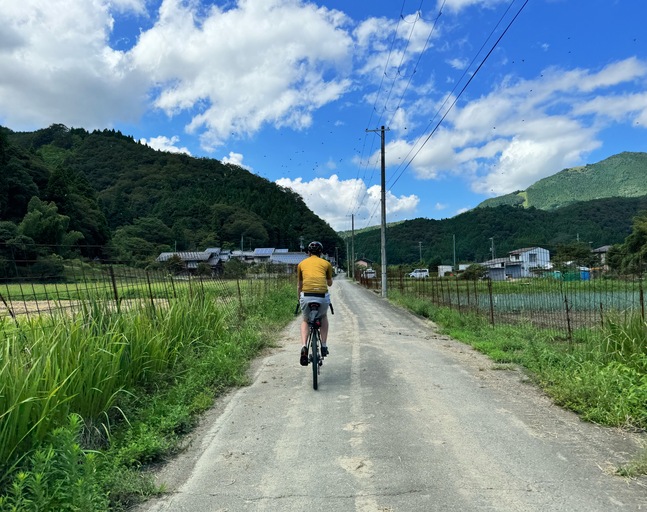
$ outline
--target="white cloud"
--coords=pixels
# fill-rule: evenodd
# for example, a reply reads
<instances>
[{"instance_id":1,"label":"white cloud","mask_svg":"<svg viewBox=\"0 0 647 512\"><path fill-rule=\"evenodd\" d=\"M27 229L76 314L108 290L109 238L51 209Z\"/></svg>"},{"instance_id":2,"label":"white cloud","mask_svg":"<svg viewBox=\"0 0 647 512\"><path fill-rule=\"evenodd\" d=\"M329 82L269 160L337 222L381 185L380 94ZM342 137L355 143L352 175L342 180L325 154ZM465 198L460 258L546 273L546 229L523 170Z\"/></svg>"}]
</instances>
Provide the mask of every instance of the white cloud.
<instances>
[{"instance_id":1,"label":"white cloud","mask_svg":"<svg viewBox=\"0 0 647 512\"><path fill-rule=\"evenodd\" d=\"M460 175L474 192L491 195L499 195L526 188L538 180L579 162L589 153L600 146L599 133L611 123L630 120L639 125L647 121L647 93L622 93L622 86L647 78L647 63L631 58L608 65L599 71L582 69L564 70L553 68L545 70L535 80L518 80L508 77L492 92L461 106L459 102L440 127L425 144L426 135L414 141L394 140L387 147L387 159L390 166L408 167L419 179L440 179L448 175ZM610 91L611 86L619 87Z\"/></svg>"},{"instance_id":2,"label":"white cloud","mask_svg":"<svg viewBox=\"0 0 647 512\"><path fill-rule=\"evenodd\" d=\"M378 185L367 188L363 181L358 179L342 180L335 174L327 178L317 178L305 183L301 177L294 180L283 178L276 181L279 186L289 188L301 195L308 206L314 213L328 222L332 228L338 231L347 230L351 228L351 217L350 208L357 204L362 204L355 213L355 227L359 228L380 223L380 201L381 189ZM414 195L397 197L389 191L386 195L387 218L389 222L405 218L414 212L419 202L419 198Z\"/></svg>"},{"instance_id":3,"label":"white cloud","mask_svg":"<svg viewBox=\"0 0 647 512\"><path fill-rule=\"evenodd\" d=\"M229 155L222 158L222 164L230 164L252 171L253 169L248 166L243 164L243 155L232 151Z\"/></svg>"},{"instance_id":4,"label":"white cloud","mask_svg":"<svg viewBox=\"0 0 647 512\"><path fill-rule=\"evenodd\" d=\"M461 59L455 58L447 61L448 64L453 68L458 70L462 70L466 69L469 63L466 59Z\"/></svg>"},{"instance_id":5,"label":"white cloud","mask_svg":"<svg viewBox=\"0 0 647 512\"><path fill-rule=\"evenodd\" d=\"M105 2L116 10L122 12L132 12L140 14L144 14L146 11L146 0L109 0Z\"/></svg>"},{"instance_id":6,"label":"white cloud","mask_svg":"<svg viewBox=\"0 0 647 512\"><path fill-rule=\"evenodd\" d=\"M463 10L474 5L486 7L491 7L504 2L506 2L509 0L448 0L444 1L442 0L438 0L438 10L444 3L444 8L451 12L458 12Z\"/></svg>"},{"instance_id":7,"label":"white cloud","mask_svg":"<svg viewBox=\"0 0 647 512\"><path fill-rule=\"evenodd\" d=\"M155 149L160 151L164 151L172 153L183 153L189 155L191 155L190 151L185 147L178 147L177 144L180 140L178 136L173 136L169 138L165 136L159 136L148 139L143 138L139 141Z\"/></svg>"},{"instance_id":8,"label":"white cloud","mask_svg":"<svg viewBox=\"0 0 647 512\"><path fill-rule=\"evenodd\" d=\"M203 146L211 151L234 133L248 136L268 125L301 130L311 125L313 112L340 97L349 89L354 41L344 28L348 20L342 12L290 0L241 0L228 10L194 1L162 0L154 26L141 32L135 46L127 51L117 51L108 44L116 22L113 14L128 12L147 17L146 0L25 0L21 2L4 2L0 14L0 25L4 27L0 36L0 102L3 106L0 122L16 129L33 129L56 122L90 129L138 120L152 104L172 117L180 113L188 115L187 131L201 135Z\"/></svg>"},{"instance_id":9,"label":"white cloud","mask_svg":"<svg viewBox=\"0 0 647 512\"><path fill-rule=\"evenodd\" d=\"M125 54L113 50L106 45L114 22L106 2L81 0L64 0L45 2L38 0L25 0L20 2L4 2L0 11L0 25L9 35L0 36L0 44L6 51L0 51L0 103L3 107L0 116L0 122L16 129L35 129L55 122L73 126L82 126L89 129L111 127L115 120L133 121L144 112L144 100L148 82L142 75L132 68ZM135 9L137 2L120 1L120 9L128 4Z\"/></svg>"},{"instance_id":10,"label":"white cloud","mask_svg":"<svg viewBox=\"0 0 647 512\"><path fill-rule=\"evenodd\" d=\"M351 81L345 77L345 70L350 70L352 40L341 28L346 20L338 11L282 0L241 0L236 7L226 11L214 6L202 17L192 5L175 0L164 0L160 9L160 17L154 27L142 34L132 54L136 66L150 74L160 88L154 104L171 116L186 110L191 117L187 131L202 133L202 146L211 150L235 133L248 136L268 124L298 130L311 126L313 111L338 98L348 90Z\"/></svg>"}]
</instances>

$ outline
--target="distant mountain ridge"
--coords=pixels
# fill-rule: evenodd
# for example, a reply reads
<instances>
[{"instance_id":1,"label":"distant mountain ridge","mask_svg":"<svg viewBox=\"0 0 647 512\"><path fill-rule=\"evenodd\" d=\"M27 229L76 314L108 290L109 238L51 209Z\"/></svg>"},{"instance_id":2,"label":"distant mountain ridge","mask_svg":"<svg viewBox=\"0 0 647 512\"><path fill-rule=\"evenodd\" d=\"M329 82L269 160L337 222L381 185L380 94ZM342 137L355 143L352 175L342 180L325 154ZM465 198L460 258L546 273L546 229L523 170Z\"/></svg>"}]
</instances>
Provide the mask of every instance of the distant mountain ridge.
<instances>
[{"instance_id":1,"label":"distant mountain ridge","mask_svg":"<svg viewBox=\"0 0 647 512\"><path fill-rule=\"evenodd\" d=\"M476 208L502 206L500 205L520 206L526 208L532 207L549 211L579 202L616 197L641 197L647 195L647 153L639 152L623 152L594 164L565 169L552 176L541 179L526 189L483 201Z\"/></svg>"}]
</instances>

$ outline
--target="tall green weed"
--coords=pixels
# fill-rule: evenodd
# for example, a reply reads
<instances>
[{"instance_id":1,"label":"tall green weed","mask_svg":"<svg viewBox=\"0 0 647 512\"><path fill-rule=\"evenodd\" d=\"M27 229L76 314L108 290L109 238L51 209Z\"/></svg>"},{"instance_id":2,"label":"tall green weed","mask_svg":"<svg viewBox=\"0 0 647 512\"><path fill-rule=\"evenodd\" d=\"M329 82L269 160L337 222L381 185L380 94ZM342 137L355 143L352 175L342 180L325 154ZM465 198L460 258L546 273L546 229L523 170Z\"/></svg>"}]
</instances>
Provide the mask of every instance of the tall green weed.
<instances>
[{"instance_id":1,"label":"tall green weed","mask_svg":"<svg viewBox=\"0 0 647 512\"><path fill-rule=\"evenodd\" d=\"M149 479L137 474L139 468L162 459L177 450L182 436L194 426L200 413L210 407L215 396L227 386L246 384L245 371L251 358L271 340L271 333L291 319L295 286L287 281L257 291L249 305L250 314L242 317L213 297L193 292L165 307L122 308L122 312L99 303L87 303L83 315L19 323L19 328L3 324L0 335L4 337L0 357L0 458L0 510L111 510L123 509L155 490ZM77 466L96 476L96 480L79 480L66 465L73 452ZM89 495L72 499L75 482L82 481ZM99 456L84 450L95 447ZM58 505L66 500L70 503L69 508ZM56 499L49 501L54 488Z\"/></svg>"}]
</instances>

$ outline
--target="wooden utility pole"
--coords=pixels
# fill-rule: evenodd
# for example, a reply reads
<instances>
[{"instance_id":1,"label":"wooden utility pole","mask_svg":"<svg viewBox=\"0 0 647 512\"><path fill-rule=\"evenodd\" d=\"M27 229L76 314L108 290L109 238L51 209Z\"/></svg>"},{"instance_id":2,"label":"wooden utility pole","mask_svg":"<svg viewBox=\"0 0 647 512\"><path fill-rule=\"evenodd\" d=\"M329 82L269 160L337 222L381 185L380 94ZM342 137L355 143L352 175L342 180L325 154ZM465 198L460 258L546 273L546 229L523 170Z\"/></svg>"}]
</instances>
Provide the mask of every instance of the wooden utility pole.
<instances>
[{"instance_id":1,"label":"wooden utility pole","mask_svg":"<svg viewBox=\"0 0 647 512\"><path fill-rule=\"evenodd\" d=\"M368 132L375 132L379 131L381 135L381 257L382 277L381 281L382 289L381 296L385 298L387 297L387 270L386 247L386 216L385 163L385 127L381 126L380 130L365 130Z\"/></svg>"},{"instance_id":2,"label":"wooden utility pole","mask_svg":"<svg viewBox=\"0 0 647 512\"><path fill-rule=\"evenodd\" d=\"M352 278L355 278L355 257L354 234L354 214L352 214L351 229L351 263L350 267L351 275Z\"/></svg>"}]
</instances>

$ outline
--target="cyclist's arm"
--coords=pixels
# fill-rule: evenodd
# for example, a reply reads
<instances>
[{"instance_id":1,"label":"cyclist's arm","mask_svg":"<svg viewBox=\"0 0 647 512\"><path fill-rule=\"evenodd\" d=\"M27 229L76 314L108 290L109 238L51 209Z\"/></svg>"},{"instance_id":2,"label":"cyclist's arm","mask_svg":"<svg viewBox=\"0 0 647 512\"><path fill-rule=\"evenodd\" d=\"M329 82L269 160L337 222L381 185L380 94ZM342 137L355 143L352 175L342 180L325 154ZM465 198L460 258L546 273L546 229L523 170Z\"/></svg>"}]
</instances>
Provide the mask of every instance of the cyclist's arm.
<instances>
[{"instance_id":1,"label":"cyclist's arm","mask_svg":"<svg viewBox=\"0 0 647 512\"><path fill-rule=\"evenodd\" d=\"M301 296L302 289L303 285L303 273L300 265L298 266L297 267L297 290L298 298L302 297Z\"/></svg>"}]
</instances>

